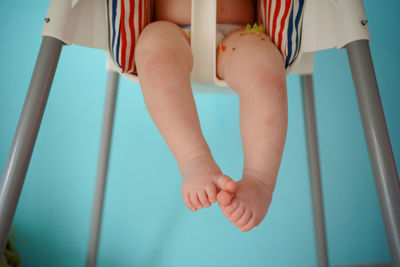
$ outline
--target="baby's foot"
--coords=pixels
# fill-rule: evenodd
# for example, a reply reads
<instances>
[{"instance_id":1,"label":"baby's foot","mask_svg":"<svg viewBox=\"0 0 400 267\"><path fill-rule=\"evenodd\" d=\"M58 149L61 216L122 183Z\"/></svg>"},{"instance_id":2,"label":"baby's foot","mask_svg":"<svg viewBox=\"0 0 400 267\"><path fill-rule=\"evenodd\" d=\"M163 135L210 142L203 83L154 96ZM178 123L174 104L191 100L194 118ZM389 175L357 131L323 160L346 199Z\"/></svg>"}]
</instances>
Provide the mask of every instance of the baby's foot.
<instances>
[{"instance_id":1,"label":"baby's foot","mask_svg":"<svg viewBox=\"0 0 400 267\"><path fill-rule=\"evenodd\" d=\"M208 207L213 203L217 201L217 195L222 189L226 193L220 197L220 202L225 205L229 205L232 198L231 194L235 193L237 185L232 179L225 175L223 175L220 169L211 157L200 157L195 159L194 159L180 167L181 172L183 177L183 181L181 190L185 205L194 212L195 210Z\"/></svg>"},{"instance_id":2,"label":"baby's foot","mask_svg":"<svg viewBox=\"0 0 400 267\"><path fill-rule=\"evenodd\" d=\"M237 183L237 191L234 196L229 205L225 205L221 204L220 199L223 202L227 202L227 198L231 196L229 193L222 191L217 196L219 204L224 215L242 231L244 232L248 231L257 226L261 223L265 216L271 203L274 185L271 186L265 183L260 179L248 176L247 176Z\"/></svg>"}]
</instances>

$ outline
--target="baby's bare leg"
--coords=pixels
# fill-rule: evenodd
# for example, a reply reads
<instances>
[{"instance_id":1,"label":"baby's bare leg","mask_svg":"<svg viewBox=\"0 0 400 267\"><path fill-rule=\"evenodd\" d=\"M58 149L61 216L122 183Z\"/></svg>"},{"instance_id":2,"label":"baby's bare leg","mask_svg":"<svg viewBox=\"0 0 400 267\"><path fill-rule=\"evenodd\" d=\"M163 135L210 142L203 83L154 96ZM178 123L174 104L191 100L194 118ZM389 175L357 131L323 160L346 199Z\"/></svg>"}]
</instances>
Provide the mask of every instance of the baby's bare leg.
<instances>
[{"instance_id":1,"label":"baby's bare leg","mask_svg":"<svg viewBox=\"0 0 400 267\"><path fill-rule=\"evenodd\" d=\"M182 193L186 206L192 210L210 206L216 199L217 192L223 189L231 193L235 192L236 184L231 179L221 173L221 171L213 159L207 144L202 134L190 84L190 75L193 63L192 55L188 40L184 32L175 24L164 21L160 21L148 25L140 35L135 51L135 60L143 96L148 110L151 116L177 161L180 170L184 178L182 186Z\"/></svg>"},{"instance_id":2,"label":"baby's bare leg","mask_svg":"<svg viewBox=\"0 0 400 267\"><path fill-rule=\"evenodd\" d=\"M270 40L265 34L249 33L244 30L232 33L222 42L226 48L224 52L218 51L217 71L220 78L225 79L232 89L238 93L240 101L240 126L242 137L242 143L244 151L244 164L242 180L238 184L238 189L230 205L220 205L225 215L243 231L247 231L258 225L264 218L270 205L283 151L287 127L287 104L286 83L282 56ZM222 190L217 197L226 195Z\"/></svg>"}]
</instances>

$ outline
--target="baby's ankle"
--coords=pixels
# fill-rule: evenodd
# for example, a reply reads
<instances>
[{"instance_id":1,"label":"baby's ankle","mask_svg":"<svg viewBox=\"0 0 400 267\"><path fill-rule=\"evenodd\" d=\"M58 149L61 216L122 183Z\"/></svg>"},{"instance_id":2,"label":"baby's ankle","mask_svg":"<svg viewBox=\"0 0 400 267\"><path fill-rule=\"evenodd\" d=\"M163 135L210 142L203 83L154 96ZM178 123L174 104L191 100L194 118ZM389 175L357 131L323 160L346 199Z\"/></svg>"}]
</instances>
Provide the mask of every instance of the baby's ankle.
<instances>
[{"instance_id":1,"label":"baby's ankle","mask_svg":"<svg viewBox=\"0 0 400 267\"><path fill-rule=\"evenodd\" d=\"M179 169L182 175L183 176L190 175L194 172L202 171L206 171L206 170L210 171L216 175L222 174L221 170L220 169L214 160L211 154L209 153L210 154L203 153L205 154L200 154L196 156L186 160L180 163L180 165L178 162Z\"/></svg>"},{"instance_id":2,"label":"baby's ankle","mask_svg":"<svg viewBox=\"0 0 400 267\"><path fill-rule=\"evenodd\" d=\"M183 153L180 153L180 155L175 157L178 164L179 169L180 169L196 161L203 160L213 161L213 158L211 152L207 146L206 147L200 146L202 147L193 148L193 147L187 150Z\"/></svg>"},{"instance_id":3,"label":"baby's ankle","mask_svg":"<svg viewBox=\"0 0 400 267\"><path fill-rule=\"evenodd\" d=\"M247 180L251 180L256 182L261 186L265 187L267 189L271 189L273 190L275 188L276 180L277 177L272 176L261 172L259 172L252 170L248 170L244 171L242 176L242 180L246 181Z\"/></svg>"}]
</instances>

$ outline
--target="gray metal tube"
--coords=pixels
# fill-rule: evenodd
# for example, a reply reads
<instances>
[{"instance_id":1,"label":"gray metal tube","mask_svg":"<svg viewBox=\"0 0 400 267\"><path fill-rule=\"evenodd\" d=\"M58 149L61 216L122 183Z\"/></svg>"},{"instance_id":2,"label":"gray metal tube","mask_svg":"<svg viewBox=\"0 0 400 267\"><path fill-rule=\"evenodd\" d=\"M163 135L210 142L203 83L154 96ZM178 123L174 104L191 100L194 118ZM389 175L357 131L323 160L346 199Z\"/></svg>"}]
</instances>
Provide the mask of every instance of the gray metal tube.
<instances>
[{"instance_id":1,"label":"gray metal tube","mask_svg":"<svg viewBox=\"0 0 400 267\"><path fill-rule=\"evenodd\" d=\"M119 77L119 73L115 72L109 71L107 85L107 89L104 112L103 119L103 124L101 141L98 162L97 177L93 207L91 227L89 241L89 245L87 259L87 266L92 267L96 266L97 254L100 234L103 206L105 193L106 179L108 167L111 143L113 122L114 118L115 107Z\"/></svg>"},{"instance_id":2,"label":"gray metal tube","mask_svg":"<svg viewBox=\"0 0 400 267\"><path fill-rule=\"evenodd\" d=\"M28 91L8 158L4 171L0 185L0 260L3 255L9 232L23 185L37 136L56 69L63 44L60 40L50 37L44 37L41 46Z\"/></svg>"},{"instance_id":3,"label":"gray metal tube","mask_svg":"<svg viewBox=\"0 0 400 267\"><path fill-rule=\"evenodd\" d=\"M320 175L318 143L316 124L312 74L307 75L302 75L301 79L303 102L304 114L306 129L306 134L308 153L308 162L310 175L312 199L313 214L314 220L315 234L317 254L317 259L318 267L325 267L329 266L328 253L327 248L325 228L324 213L323 206L322 189Z\"/></svg>"},{"instance_id":4,"label":"gray metal tube","mask_svg":"<svg viewBox=\"0 0 400 267\"><path fill-rule=\"evenodd\" d=\"M358 99L358 102L371 163L374 175L376 188L379 201L392 260L392 266L400 267L400 185L386 124L381 102L378 86L372 61L368 41L366 40L359 40L346 45L346 48Z\"/></svg>"}]
</instances>

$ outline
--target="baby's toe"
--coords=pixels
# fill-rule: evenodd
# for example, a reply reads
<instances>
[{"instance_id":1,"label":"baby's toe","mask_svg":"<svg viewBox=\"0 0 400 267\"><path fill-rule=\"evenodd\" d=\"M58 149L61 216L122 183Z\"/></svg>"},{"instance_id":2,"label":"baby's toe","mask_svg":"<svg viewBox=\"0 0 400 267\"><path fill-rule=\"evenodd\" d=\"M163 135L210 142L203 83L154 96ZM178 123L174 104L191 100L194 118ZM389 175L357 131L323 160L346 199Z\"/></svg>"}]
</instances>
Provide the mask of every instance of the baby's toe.
<instances>
[{"instance_id":1,"label":"baby's toe","mask_svg":"<svg viewBox=\"0 0 400 267\"><path fill-rule=\"evenodd\" d=\"M225 216L229 218L229 217L239 206L239 201L237 199L233 199L233 200L230 205L226 206L227 207L222 207L222 211Z\"/></svg>"},{"instance_id":2,"label":"baby's toe","mask_svg":"<svg viewBox=\"0 0 400 267\"><path fill-rule=\"evenodd\" d=\"M241 217L235 224L236 227L241 228L246 225L249 221L251 217L252 213L251 211L247 209Z\"/></svg>"},{"instance_id":3,"label":"baby's toe","mask_svg":"<svg viewBox=\"0 0 400 267\"><path fill-rule=\"evenodd\" d=\"M225 175L220 175L217 180L217 186L222 190L224 190L232 194L236 192L237 188L237 185L235 181L234 181L229 177Z\"/></svg>"},{"instance_id":4,"label":"baby's toe","mask_svg":"<svg viewBox=\"0 0 400 267\"><path fill-rule=\"evenodd\" d=\"M233 223L236 223L243 215L245 211L245 208L243 206L239 205L239 207L229 216L229 220Z\"/></svg>"},{"instance_id":5,"label":"baby's toe","mask_svg":"<svg viewBox=\"0 0 400 267\"><path fill-rule=\"evenodd\" d=\"M191 192L190 195L190 200L194 207L198 209L201 209L202 207L200 201L198 197L197 192Z\"/></svg>"},{"instance_id":6,"label":"baby's toe","mask_svg":"<svg viewBox=\"0 0 400 267\"><path fill-rule=\"evenodd\" d=\"M208 200L208 198L205 191L202 191L198 192L198 197L202 206L206 208L210 206L210 204Z\"/></svg>"},{"instance_id":7,"label":"baby's toe","mask_svg":"<svg viewBox=\"0 0 400 267\"><path fill-rule=\"evenodd\" d=\"M211 203L215 203L217 200L217 192L215 184L212 183L212 184L207 185L206 188L206 193L208 197L208 201Z\"/></svg>"},{"instance_id":8,"label":"baby's toe","mask_svg":"<svg viewBox=\"0 0 400 267\"><path fill-rule=\"evenodd\" d=\"M220 191L217 196L217 199L220 206L224 207L230 205L232 201L233 196L229 193L225 191Z\"/></svg>"},{"instance_id":9,"label":"baby's toe","mask_svg":"<svg viewBox=\"0 0 400 267\"><path fill-rule=\"evenodd\" d=\"M190 195L186 193L181 195L183 196L184 203L190 210L195 211L196 211L196 209L191 202L189 196Z\"/></svg>"},{"instance_id":10,"label":"baby's toe","mask_svg":"<svg viewBox=\"0 0 400 267\"><path fill-rule=\"evenodd\" d=\"M255 217L254 213L250 219L247 224L240 228L242 229L239 229L243 232L245 232L249 231L256 226L257 226L256 221L256 215Z\"/></svg>"}]
</instances>

